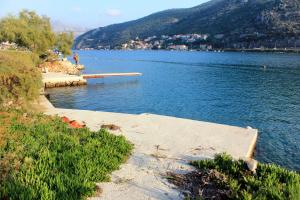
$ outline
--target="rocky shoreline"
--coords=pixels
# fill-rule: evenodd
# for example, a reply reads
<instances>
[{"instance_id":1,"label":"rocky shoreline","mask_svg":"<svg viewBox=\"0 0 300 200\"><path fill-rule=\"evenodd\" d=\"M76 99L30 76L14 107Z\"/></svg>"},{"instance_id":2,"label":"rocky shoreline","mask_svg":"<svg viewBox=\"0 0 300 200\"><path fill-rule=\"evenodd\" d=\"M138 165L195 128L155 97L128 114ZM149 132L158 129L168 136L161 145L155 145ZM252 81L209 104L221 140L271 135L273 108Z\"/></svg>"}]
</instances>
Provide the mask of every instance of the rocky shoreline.
<instances>
[{"instance_id":1,"label":"rocky shoreline","mask_svg":"<svg viewBox=\"0 0 300 200\"><path fill-rule=\"evenodd\" d=\"M69 61L66 59L62 59L64 60L59 60L47 61L39 65L39 67L41 70L43 78L43 83L45 88L63 87L70 86L79 86L86 85L87 81L81 76L80 77L81 72L85 67L82 65L77 65L73 64Z\"/></svg>"},{"instance_id":2,"label":"rocky shoreline","mask_svg":"<svg viewBox=\"0 0 300 200\"><path fill-rule=\"evenodd\" d=\"M86 68L82 65L77 65L73 64L69 61L66 59L62 59L64 60L59 60L47 61L39 65L40 70L45 73L52 72L59 73L63 73L71 75L80 75L82 69Z\"/></svg>"}]
</instances>

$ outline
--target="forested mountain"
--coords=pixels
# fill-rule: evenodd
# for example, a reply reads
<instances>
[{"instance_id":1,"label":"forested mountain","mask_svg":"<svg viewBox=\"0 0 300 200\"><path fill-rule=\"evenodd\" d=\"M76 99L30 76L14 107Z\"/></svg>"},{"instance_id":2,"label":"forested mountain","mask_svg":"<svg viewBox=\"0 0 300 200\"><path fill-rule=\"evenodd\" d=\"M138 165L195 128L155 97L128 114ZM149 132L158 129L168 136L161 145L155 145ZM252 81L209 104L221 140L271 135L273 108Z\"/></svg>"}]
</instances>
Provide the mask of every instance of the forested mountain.
<instances>
[{"instance_id":1,"label":"forested mountain","mask_svg":"<svg viewBox=\"0 0 300 200\"><path fill-rule=\"evenodd\" d=\"M100 46L109 46L112 48L120 45L136 37L145 38L156 35L169 35L194 33L209 34L209 42L217 47L238 48L253 48L262 46L270 48L277 47L291 47L300 46L299 35L300 37L300 0L213 0L195 7L184 9L172 9L156 13L137 20L98 28L90 31L82 35L76 39L74 48L97 48Z\"/></svg>"}]
</instances>

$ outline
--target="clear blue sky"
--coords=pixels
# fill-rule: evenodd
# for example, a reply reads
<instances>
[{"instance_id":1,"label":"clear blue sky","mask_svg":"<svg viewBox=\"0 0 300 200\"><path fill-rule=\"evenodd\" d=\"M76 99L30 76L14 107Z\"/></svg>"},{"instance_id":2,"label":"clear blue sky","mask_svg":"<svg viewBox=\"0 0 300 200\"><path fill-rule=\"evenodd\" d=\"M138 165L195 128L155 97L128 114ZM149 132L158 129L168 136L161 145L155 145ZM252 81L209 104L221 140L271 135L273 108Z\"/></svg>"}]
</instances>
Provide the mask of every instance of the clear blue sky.
<instances>
[{"instance_id":1,"label":"clear blue sky","mask_svg":"<svg viewBox=\"0 0 300 200\"><path fill-rule=\"evenodd\" d=\"M95 28L95 27L108 25L113 23L117 23L136 19L150 14L159 11L172 8L183 8L195 6L207 1L209 0L0 0L0 18L8 14L15 14L24 9L34 10L40 14L47 15L53 20L57 20L66 24L82 27Z\"/></svg>"}]
</instances>

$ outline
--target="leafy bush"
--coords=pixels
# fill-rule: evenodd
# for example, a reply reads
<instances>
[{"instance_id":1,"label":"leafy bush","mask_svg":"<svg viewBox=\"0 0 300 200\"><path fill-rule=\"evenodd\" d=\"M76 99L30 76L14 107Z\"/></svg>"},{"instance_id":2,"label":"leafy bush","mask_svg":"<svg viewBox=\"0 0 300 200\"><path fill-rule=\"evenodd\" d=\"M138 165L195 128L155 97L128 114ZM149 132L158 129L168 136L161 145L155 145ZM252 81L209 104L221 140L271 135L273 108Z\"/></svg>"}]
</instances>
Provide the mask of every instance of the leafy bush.
<instances>
[{"instance_id":1,"label":"leafy bush","mask_svg":"<svg viewBox=\"0 0 300 200\"><path fill-rule=\"evenodd\" d=\"M26 47L30 50L36 53L40 54L44 53L49 49L55 44L55 34L52 30L49 18L43 16L41 17L32 11L22 10L17 17L11 15L4 18L0 22L0 41L8 41L17 43L19 46Z\"/></svg>"},{"instance_id":2,"label":"leafy bush","mask_svg":"<svg viewBox=\"0 0 300 200\"><path fill-rule=\"evenodd\" d=\"M68 55L72 55L71 48L73 44L73 40L74 38L73 33L61 33L57 35L56 44L57 48L64 56Z\"/></svg>"},{"instance_id":3,"label":"leafy bush","mask_svg":"<svg viewBox=\"0 0 300 200\"><path fill-rule=\"evenodd\" d=\"M39 55L39 56L46 55L48 50L52 50L56 47L60 50L66 55L70 55L70 50L73 44L73 34L69 34L63 33L58 35L53 32L49 18L45 16L40 16L33 11L23 10L16 16L10 15L4 18L0 22L0 42L7 41L16 43L19 47L25 47L29 50Z\"/></svg>"},{"instance_id":4,"label":"leafy bush","mask_svg":"<svg viewBox=\"0 0 300 200\"><path fill-rule=\"evenodd\" d=\"M229 155L221 154L216 156L214 160L207 160L195 161L191 163L194 166L199 169L213 169L227 176L225 187L231 190L231 199L242 199L249 200L247 199L268 200L270 199L275 200L284 200L288 199L293 200L300 200L300 177L299 173L288 170L280 167L273 164L259 164L257 169L256 174L251 173L247 168L247 164L242 160L236 161L232 159ZM223 185L219 187L224 187Z\"/></svg>"},{"instance_id":5,"label":"leafy bush","mask_svg":"<svg viewBox=\"0 0 300 200\"><path fill-rule=\"evenodd\" d=\"M38 59L34 54L29 52L15 51L0 51L0 108L5 104L11 101L18 104L23 105L27 104L29 100L33 100L38 97L40 88L42 87L41 74L36 67Z\"/></svg>"},{"instance_id":6,"label":"leafy bush","mask_svg":"<svg viewBox=\"0 0 300 200\"><path fill-rule=\"evenodd\" d=\"M0 199L82 199L93 194L96 189L95 182L106 181L110 179L109 174L113 171L119 168L120 164L124 162L130 154L132 147L123 136L116 136L111 134L104 130L93 132L88 129L71 129L58 118L52 118L41 115L23 114L19 111L15 112L1 113L0 122L0 176Z\"/></svg>"}]
</instances>

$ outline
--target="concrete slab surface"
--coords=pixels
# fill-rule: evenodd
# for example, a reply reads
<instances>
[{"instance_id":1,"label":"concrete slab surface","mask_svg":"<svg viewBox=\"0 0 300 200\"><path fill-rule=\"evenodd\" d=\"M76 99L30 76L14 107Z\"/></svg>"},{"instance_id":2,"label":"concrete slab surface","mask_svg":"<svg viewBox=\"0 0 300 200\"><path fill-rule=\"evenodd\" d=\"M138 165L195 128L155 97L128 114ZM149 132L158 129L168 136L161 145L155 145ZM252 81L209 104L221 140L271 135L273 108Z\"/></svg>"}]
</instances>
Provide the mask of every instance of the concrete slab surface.
<instances>
[{"instance_id":1,"label":"concrete slab surface","mask_svg":"<svg viewBox=\"0 0 300 200\"><path fill-rule=\"evenodd\" d=\"M119 135L124 135L135 147L133 154L126 164L122 165L121 169L112 174L112 182L108 183L99 183L99 186L103 189L103 193L99 196L90 198L91 199L169 199L183 199L183 195L168 183L164 176L167 171L183 173L190 171L192 167L188 165L188 161L207 158L211 158L217 153L226 152L236 158L248 159L251 156L256 143L257 135L257 130L205 122L151 114L145 114L137 115L117 113L102 112L79 110L60 109L49 106L45 111L46 114L64 116L77 120L86 122L87 126L93 130L98 130L103 124L114 124L121 127L121 130L112 133ZM45 103L42 105L50 105ZM44 99L41 101L48 101Z\"/></svg>"}]
</instances>

